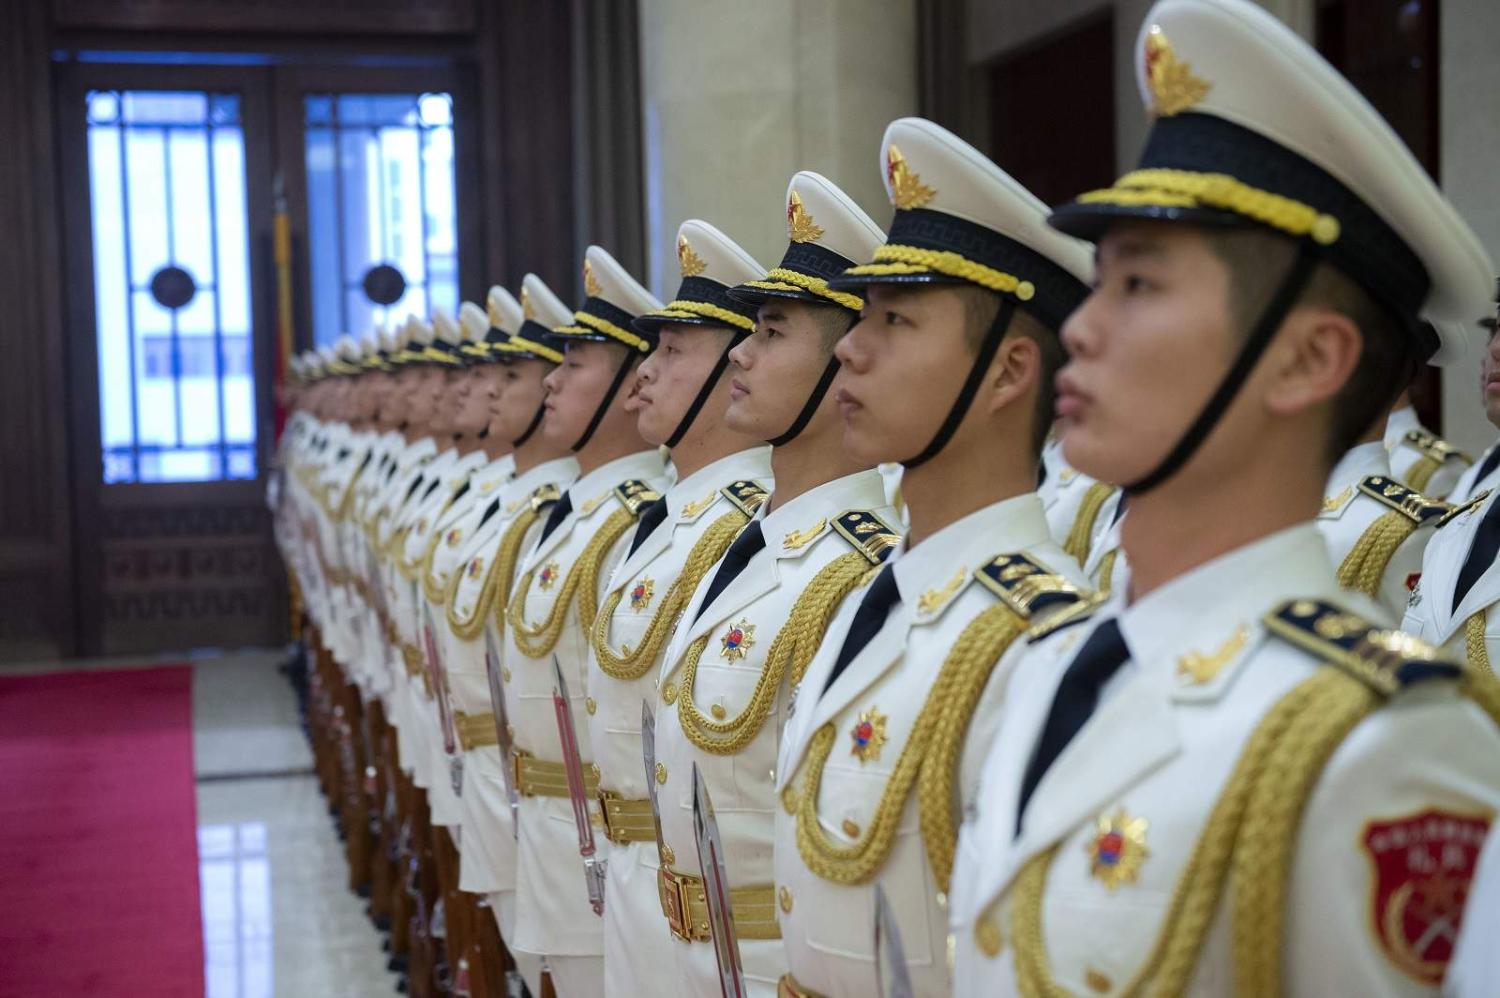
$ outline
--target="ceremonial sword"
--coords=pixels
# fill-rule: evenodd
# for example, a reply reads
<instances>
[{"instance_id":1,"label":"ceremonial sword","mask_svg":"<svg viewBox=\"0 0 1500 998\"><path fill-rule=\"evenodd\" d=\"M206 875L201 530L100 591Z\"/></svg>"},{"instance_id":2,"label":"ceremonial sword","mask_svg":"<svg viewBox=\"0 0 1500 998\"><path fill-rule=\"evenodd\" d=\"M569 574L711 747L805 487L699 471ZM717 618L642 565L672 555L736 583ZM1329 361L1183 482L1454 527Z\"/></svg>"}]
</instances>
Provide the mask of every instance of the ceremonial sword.
<instances>
[{"instance_id":1,"label":"ceremonial sword","mask_svg":"<svg viewBox=\"0 0 1500 998\"><path fill-rule=\"evenodd\" d=\"M656 790L655 777L656 762L654 738L655 721L647 698L642 698L642 738L646 783L653 820L660 867L664 870L670 865L666 861L659 802Z\"/></svg>"},{"instance_id":2,"label":"ceremonial sword","mask_svg":"<svg viewBox=\"0 0 1500 998\"><path fill-rule=\"evenodd\" d=\"M719 972L722 998L745 998L746 992L733 918L729 887L725 868L721 841L710 796L698 766L695 762L692 769L693 787L693 825L708 911L708 920Z\"/></svg>"},{"instance_id":3,"label":"ceremonial sword","mask_svg":"<svg viewBox=\"0 0 1500 998\"><path fill-rule=\"evenodd\" d=\"M582 762L566 684L557 656L552 656L554 674L553 702L556 715L570 800L571 800L590 903L596 915L603 916L606 862L596 857L596 847L588 807L588 800Z\"/></svg>"},{"instance_id":4,"label":"ceremonial sword","mask_svg":"<svg viewBox=\"0 0 1500 998\"><path fill-rule=\"evenodd\" d=\"M904 955L904 950L898 926L882 886L878 882L875 887L874 949L878 991L881 998L912 998L914 993Z\"/></svg>"},{"instance_id":5,"label":"ceremonial sword","mask_svg":"<svg viewBox=\"0 0 1500 998\"><path fill-rule=\"evenodd\" d=\"M463 756L458 750L454 721L447 695L446 679L436 642L436 631L431 612L431 605L423 600L422 607L424 643L427 651L427 661L438 709L445 753L448 759L452 789L455 795L461 795L463 778Z\"/></svg>"},{"instance_id":6,"label":"ceremonial sword","mask_svg":"<svg viewBox=\"0 0 1500 998\"><path fill-rule=\"evenodd\" d=\"M499 656L496 650L493 634L487 626L484 630L486 649L486 671L492 703L504 787L511 814L513 837L518 837L519 826L518 821L519 797L514 768L513 749L507 710L500 674Z\"/></svg>"}]
</instances>

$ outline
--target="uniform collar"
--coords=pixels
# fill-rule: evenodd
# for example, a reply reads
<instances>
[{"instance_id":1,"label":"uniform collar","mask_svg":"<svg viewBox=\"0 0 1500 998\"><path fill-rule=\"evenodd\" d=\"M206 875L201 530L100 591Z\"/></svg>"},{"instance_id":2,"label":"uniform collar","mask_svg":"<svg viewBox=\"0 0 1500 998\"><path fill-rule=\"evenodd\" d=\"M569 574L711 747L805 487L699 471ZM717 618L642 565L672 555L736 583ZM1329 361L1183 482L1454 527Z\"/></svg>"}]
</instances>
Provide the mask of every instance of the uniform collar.
<instances>
[{"instance_id":1,"label":"uniform collar","mask_svg":"<svg viewBox=\"0 0 1500 998\"><path fill-rule=\"evenodd\" d=\"M894 573L902 603L911 609L917 622L927 622L936 619L972 578L974 571L1000 553L1017 552L1048 542L1050 536L1042 502L1035 492L1027 492L981 508L947 525L914 547L908 548L905 541L894 558Z\"/></svg>"},{"instance_id":2,"label":"uniform collar","mask_svg":"<svg viewBox=\"0 0 1500 998\"><path fill-rule=\"evenodd\" d=\"M500 491L499 498L503 508L507 509L514 503L543 485L553 483L565 489L577 474L577 462L571 455L544 462L512 478Z\"/></svg>"},{"instance_id":3,"label":"uniform collar","mask_svg":"<svg viewBox=\"0 0 1500 998\"><path fill-rule=\"evenodd\" d=\"M716 460L676 483L665 494L669 520L676 522L679 518L694 519L712 504L719 489L735 481L754 480L768 486L771 475L769 446L759 445Z\"/></svg>"},{"instance_id":4,"label":"uniform collar","mask_svg":"<svg viewBox=\"0 0 1500 998\"><path fill-rule=\"evenodd\" d=\"M1183 658L1197 662L1218 658L1221 669L1257 643L1263 632L1260 620L1280 602L1295 598L1326 599L1350 605L1352 599L1339 588L1334 568L1317 525L1309 520L1251 542L1188 571L1118 612L1118 621L1133 661L1142 669L1177 687L1180 679L1157 670L1186 670ZM1195 678L1188 673L1182 681L1191 684ZM1196 681L1206 684L1214 675ZM1368 607L1356 599L1360 611Z\"/></svg>"},{"instance_id":5,"label":"uniform collar","mask_svg":"<svg viewBox=\"0 0 1500 998\"><path fill-rule=\"evenodd\" d=\"M654 449L635 452L613 460L579 477L567 490L572 494L574 510L578 509L583 503L606 493L625 481L635 479L647 481L660 478L664 471L664 462L659 451Z\"/></svg>"},{"instance_id":6,"label":"uniform collar","mask_svg":"<svg viewBox=\"0 0 1500 998\"><path fill-rule=\"evenodd\" d=\"M875 510L886 506L884 479L877 469L869 469L829 481L791 499L767 513L768 503L761 506L754 519L760 522L767 549L776 558L796 558L814 546L813 542L829 531L834 517L850 509ZM885 525L899 532L899 524L892 522Z\"/></svg>"},{"instance_id":7,"label":"uniform collar","mask_svg":"<svg viewBox=\"0 0 1500 998\"><path fill-rule=\"evenodd\" d=\"M1343 455L1335 466L1328 480L1327 495L1332 496L1351 485L1357 485L1363 478L1376 475L1389 477L1391 473L1388 453L1382 441L1372 441L1354 446Z\"/></svg>"},{"instance_id":8,"label":"uniform collar","mask_svg":"<svg viewBox=\"0 0 1500 998\"><path fill-rule=\"evenodd\" d=\"M1414 407L1409 405L1394 411L1389 415L1386 429L1384 435L1384 443L1387 449L1392 449L1402 441L1408 432L1422 429Z\"/></svg>"}]
</instances>

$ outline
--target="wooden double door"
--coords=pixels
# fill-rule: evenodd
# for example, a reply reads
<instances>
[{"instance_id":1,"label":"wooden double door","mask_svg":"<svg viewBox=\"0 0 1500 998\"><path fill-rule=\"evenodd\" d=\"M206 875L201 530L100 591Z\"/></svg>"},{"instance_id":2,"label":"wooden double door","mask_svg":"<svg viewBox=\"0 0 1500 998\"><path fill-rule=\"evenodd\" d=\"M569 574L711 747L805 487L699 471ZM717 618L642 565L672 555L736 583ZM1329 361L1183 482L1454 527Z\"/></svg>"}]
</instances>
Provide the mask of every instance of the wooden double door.
<instances>
[{"instance_id":1,"label":"wooden double door","mask_svg":"<svg viewBox=\"0 0 1500 998\"><path fill-rule=\"evenodd\" d=\"M57 66L55 102L64 253L76 652L86 655L147 654L273 644L286 637L286 596L264 495L279 424L275 388L285 346L300 350L440 307L456 311L460 289L480 286L477 224L459 206L476 197L469 83L458 66L367 67L216 58L206 65L180 54L158 64L81 59ZM292 253L277 258L274 235L279 224L288 228Z\"/></svg>"}]
</instances>

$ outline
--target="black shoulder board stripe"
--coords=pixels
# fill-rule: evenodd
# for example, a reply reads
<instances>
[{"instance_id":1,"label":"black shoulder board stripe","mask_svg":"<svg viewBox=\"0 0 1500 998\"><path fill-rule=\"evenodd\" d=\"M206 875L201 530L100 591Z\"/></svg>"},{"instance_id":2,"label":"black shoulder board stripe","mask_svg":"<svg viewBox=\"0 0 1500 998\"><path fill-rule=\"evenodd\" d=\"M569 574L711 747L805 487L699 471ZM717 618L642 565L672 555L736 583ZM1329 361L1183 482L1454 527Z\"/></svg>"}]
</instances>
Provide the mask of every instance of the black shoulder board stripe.
<instances>
[{"instance_id":1,"label":"black shoulder board stripe","mask_svg":"<svg viewBox=\"0 0 1500 998\"><path fill-rule=\"evenodd\" d=\"M626 480L614 489L617 498L624 507L634 516L638 516L645 505L660 499L661 495L641 480Z\"/></svg>"},{"instance_id":2,"label":"black shoulder board stripe","mask_svg":"<svg viewBox=\"0 0 1500 998\"><path fill-rule=\"evenodd\" d=\"M1441 659L1438 649L1406 633L1378 627L1363 618L1327 601L1314 599L1289 600L1262 619L1269 631L1355 678L1383 696L1390 696L1411 685L1434 679L1457 679L1462 673L1461 665Z\"/></svg>"},{"instance_id":3,"label":"black shoulder board stripe","mask_svg":"<svg viewBox=\"0 0 1500 998\"><path fill-rule=\"evenodd\" d=\"M882 563L901 542L901 534L886 524L873 513L867 510L847 510L833 520L833 529L874 565Z\"/></svg>"},{"instance_id":4,"label":"black shoulder board stripe","mask_svg":"<svg viewBox=\"0 0 1500 998\"><path fill-rule=\"evenodd\" d=\"M1473 464L1473 458L1454 447L1451 443L1423 430L1412 430L1407 432L1405 440L1427 456L1439 462L1456 459L1468 464Z\"/></svg>"},{"instance_id":5,"label":"black shoulder board stripe","mask_svg":"<svg viewBox=\"0 0 1500 998\"><path fill-rule=\"evenodd\" d=\"M1084 598L1078 587L1060 575L1049 572L1045 566L1023 554L1001 554L974 573L976 579L1022 617L1029 619L1042 613L1076 603Z\"/></svg>"},{"instance_id":6,"label":"black shoulder board stripe","mask_svg":"<svg viewBox=\"0 0 1500 998\"><path fill-rule=\"evenodd\" d=\"M1359 487L1360 492L1401 513L1419 524L1440 518L1452 508L1448 504L1428 499L1391 478L1383 476L1370 476L1361 480Z\"/></svg>"},{"instance_id":7,"label":"black shoulder board stripe","mask_svg":"<svg viewBox=\"0 0 1500 998\"><path fill-rule=\"evenodd\" d=\"M1492 490L1483 490L1466 501L1458 505L1454 506L1439 518L1435 526L1440 528L1472 509L1482 504L1490 495Z\"/></svg>"},{"instance_id":8,"label":"black shoulder board stripe","mask_svg":"<svg viewBox=\"0 0 1500 998\"><path fill-rule=\"evenodd\" d=\"M544 508L558 502L562 494L556 484L549 483L538 487L529 497L529 502L533 511L539 512ZM497 506L500 500L496 499Z\"/></svg>"},{"instance_id":9,"label":"black shoulder board stripe","mask_svg":"<svg viewBox=\"0 0 1500 998\"><path fill-rule=\"evenodd\" d=\"M1030 627L1027 633L1028 643L1034 643L1071 626L1088 620L1096 608L1105 602L1106 596L1091 592L1072 604L1062 606L1052 612L1043 615L1041 619Z\"/></svg>"},{"instance_id":10,"label":"black shoulder board stripe","mask_svg":"<svg viewBox=\"0 0 1500 998\"><path fill-rule=\"evenodd\" d=\"M745 515L752 517L768 497L769 493L756 482L748 480L741 480L733 482L719 491Z\"/></svg>"}]
</instances>

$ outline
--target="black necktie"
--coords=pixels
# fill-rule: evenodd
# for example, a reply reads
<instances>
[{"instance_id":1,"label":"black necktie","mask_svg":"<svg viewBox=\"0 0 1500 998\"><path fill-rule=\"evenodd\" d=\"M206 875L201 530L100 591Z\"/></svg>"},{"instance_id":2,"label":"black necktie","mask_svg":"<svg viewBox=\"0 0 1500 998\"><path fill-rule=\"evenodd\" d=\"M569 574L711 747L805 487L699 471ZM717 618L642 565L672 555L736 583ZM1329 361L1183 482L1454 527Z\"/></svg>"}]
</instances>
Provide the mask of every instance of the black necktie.
<instances>
[{"instance_id":1,"label":"black necktie","mask_svg":"<svg viewBox=\"0 0 1500 998\"><path fill-rule=\"evenodd\" d=\"M1500 552L1500 502L1493 502L1485 514L1478 528L1456 582L1452 606L1455 611L1465 595L1496 559L1496 555Z\"/></svg>"},{"instance_id":2,"label":"black necktie","mask_svg":"<svg viewBox=\"0 0 1500 998\"><path fill-rule=\"evenodd\" d=\"M1030 797L1046 771L1085 724L1096 709L1102 687L1131 656L1116 621L1111 618L1097 628L1068 667L1060 683L1032 757L1024 775L1017 812L1016 833L1020 832L1022 817Z\"/></svg>"},{"instance_id":3,"label":"black necktie","mask_svg":"<svg viewBox=\"0 0 1500 998\"><path fill-rule=\"evenodd\" d=\"M1483 460L1470 488L1471 494L1478 491L1480 483L1490 476L1500 465L1500 442L1492 447Z\"/></svg>"},{"instance_id":4,"label":"black necktie","mask_svg":"<svg viewBox=\"0 0 1500 998\"><path fill-rule=\"evenodd\" d=\"M558 501L553 505L538 541L538 546L548 538L572 511L573 507L570 492L564 492Z\"/></svg>"},{"instance_id":5,"label":"black necktie","mask_svg":"<svg viewBox=\"0 0 1500 998\"><path fill-rule=\"evenodd\" d=\"M760 520L750 523L736 538L724 555L705 595L698 608L694 621L744 569L752 558L766 546Z\"/></svg>"},{"instance_id":6,"label":"black necktie","mask_svg":"<svg viewBox=\"0 0 1500 998\"><path fill-rule=\"evenodd\" d=\"M866 592L854 617L824 689L825 692L858 654L881 629L891 608L901 600L892 565L888 563L882 569Z\"/></svg>"},{"instance_id":7,"label":"black necktie","mask_svg":"<svg viewBox=\"0 0 1500 998\"><path fill-rule=\"evenodd\" d=\"M634 554L644 541L665 519L667 511L666 501L664 497L655 500L645 506L640 515L635 533L627 557Z\"/></svg>"}]
</instances>

